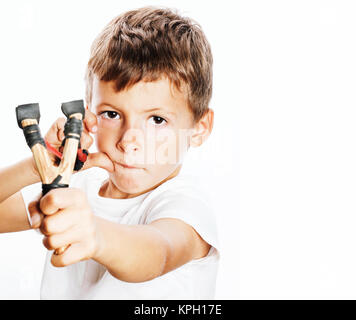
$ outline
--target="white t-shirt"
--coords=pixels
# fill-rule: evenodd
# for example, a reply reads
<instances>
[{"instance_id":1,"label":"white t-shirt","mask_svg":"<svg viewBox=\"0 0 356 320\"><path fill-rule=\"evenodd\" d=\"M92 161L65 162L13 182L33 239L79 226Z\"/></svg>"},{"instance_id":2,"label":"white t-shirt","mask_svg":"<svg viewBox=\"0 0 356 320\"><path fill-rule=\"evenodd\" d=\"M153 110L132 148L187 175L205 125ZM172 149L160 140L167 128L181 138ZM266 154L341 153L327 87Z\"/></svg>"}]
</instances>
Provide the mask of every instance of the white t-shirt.
<instances>
[{"instance_id":1,"label":"white t-shirt","mask_svg":"<svg viewBox=\"0 0 356 320\"><path fill-rule=\"evenodd\" d=\"M154 279L145 282L133 283L122 281L112 276L105 267L93 260L82 261L66 267L58 268L53 266L50 262L52 251L47 253L41 289L41 299L48 299L207 299L214 299L215 287L219 257L219 250L214 212L209 201L210 194L195 176L180 173L175 177L162 184L155 189L134 198L122 199L113 199L100 197L98 193L101 186L108 176L105 170L97 168L93 168L73 175L70 186L84 190L94 214L110 221L129 225L148 224L155 220L162 218L177 218L192 226L206 242L212 245L208 255L200 259L193 260L180 267ZM21 190L26 207L32 201L39 198L41 191L41 184L37 183Z\"/></svg>"}]
</instances>

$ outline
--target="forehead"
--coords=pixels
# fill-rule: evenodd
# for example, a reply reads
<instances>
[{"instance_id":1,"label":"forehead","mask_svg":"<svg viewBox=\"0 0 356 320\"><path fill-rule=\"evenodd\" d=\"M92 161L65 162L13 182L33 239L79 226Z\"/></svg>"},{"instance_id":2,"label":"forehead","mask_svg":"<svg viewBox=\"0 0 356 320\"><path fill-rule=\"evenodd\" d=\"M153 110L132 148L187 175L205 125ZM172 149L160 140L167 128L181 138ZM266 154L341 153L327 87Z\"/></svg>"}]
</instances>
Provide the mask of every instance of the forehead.
<instances>
[{"instance_id":1,"label":"forehead","mask_svg":"<svg viewBox=\"0 0 356 320\"><path fill-rule=\"evenodd\" d=\"M124 90L118 91L116 89L114 80L109 82L100 80L96 77L94 77L92 87L92 107L95 108L99 105L107 103L124 109L128 109L132 111L138 111L149 108L161 108L167 111L176 113L178 115L180 114L191 113L189 109L187 95L183 90L179 90L166 78L162 78L158 80L150 82L146 81L141 81Z\"/></svg>"}]
</instances>

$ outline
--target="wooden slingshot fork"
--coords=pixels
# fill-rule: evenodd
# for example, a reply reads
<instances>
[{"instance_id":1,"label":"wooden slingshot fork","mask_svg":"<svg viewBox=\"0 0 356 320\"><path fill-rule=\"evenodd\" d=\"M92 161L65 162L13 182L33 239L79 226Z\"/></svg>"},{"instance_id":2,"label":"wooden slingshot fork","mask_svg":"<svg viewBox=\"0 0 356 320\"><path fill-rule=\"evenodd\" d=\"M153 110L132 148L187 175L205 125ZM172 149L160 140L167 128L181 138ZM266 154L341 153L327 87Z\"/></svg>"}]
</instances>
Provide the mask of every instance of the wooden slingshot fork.
<instances>
[{"instance_id":1,"label":"wooden slingshot fork","mask_svg":"<svg viewBox=\"0 0 356 320\"><path fill-rule=\"evenodd\" d=\"M62 104L61 108L67 119L64 131L65 136L63 154L59 166L54 166L47 150L45 142L41 135L39 127L40 112L38 103L19 105L16 109L16 114L18 125L23 131L27 143L32 152L36 166L42 182L42 197L51 190L57 188L64 188L69 186L70 179L76 162L78 148L80 140L85 112L83 100L76 100L68 102ZM62 254L69 246L58 248L53 252L57 255Z\"/></svg>"}]
</instances>

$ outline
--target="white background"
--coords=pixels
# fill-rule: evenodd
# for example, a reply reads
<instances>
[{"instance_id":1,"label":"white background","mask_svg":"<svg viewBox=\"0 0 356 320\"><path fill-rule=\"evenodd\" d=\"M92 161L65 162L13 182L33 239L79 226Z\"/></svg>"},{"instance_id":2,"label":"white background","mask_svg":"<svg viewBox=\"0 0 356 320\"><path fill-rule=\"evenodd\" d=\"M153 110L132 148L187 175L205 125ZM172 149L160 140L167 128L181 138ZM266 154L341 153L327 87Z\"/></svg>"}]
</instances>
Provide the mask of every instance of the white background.
<instances>
[{"instance_id":1,"label":"white background","mask_svg":"<svg viewBox=\"0 0 356 320\"><path fill-rule=\"evenodd\" d=\"M240 34L238 42L239 60L238 64L240 125L240 250L238 261L240 275L239 290L240 298L269 299L356 299L356 261L355 257L356 235L356 93L356 1L301 0L293 1L276 1L241 1L237 20L240 26Z\"/></svg>"},{"instance_id":2,"label":"white background","mask_svg":"<svg viewBox=\"0 0 356 320\"><path fill-rule=\"evenodd\" d=\"M61 102L82 97L84 92L83 76L92 40L110 19L125 10L151 4L161 4L177 8L183 13L197 20L202 26L212 46L214 57L214 93L211 105L215 112L215 129L205 146L192 151L185 168L203 177L214 196L214 205L217 213L222 255L216 298L221 299L356 299L355 227L356 223L356 153L355 148L356 126L356 3L352 1L302 0L245 1L129 1L63 1L59 3L40 1L13 1L0 4L0 70L2 114L0 168L30 155L15 118L14 108L19 104L38 101L41 105L41 126L43 133L60 114L59 107ZM37 298L45 250L41 243L41 236L31 232L0 235L0 298Z\"/></svg>"}]
</instances>

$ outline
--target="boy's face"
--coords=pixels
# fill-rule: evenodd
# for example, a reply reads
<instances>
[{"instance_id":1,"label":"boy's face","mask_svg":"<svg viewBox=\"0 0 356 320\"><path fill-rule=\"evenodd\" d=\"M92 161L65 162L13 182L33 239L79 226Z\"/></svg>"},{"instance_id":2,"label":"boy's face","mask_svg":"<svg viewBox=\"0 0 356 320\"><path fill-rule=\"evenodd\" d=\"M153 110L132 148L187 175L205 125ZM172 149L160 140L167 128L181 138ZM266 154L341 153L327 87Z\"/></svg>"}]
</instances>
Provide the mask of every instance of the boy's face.
<instances>
[{"instance_id":1,"label":"boy's face","mask_svg":"<svg viewBox=\"0 0 356 320\"><path fill-rule=\"evenodd\" d=\"M191 143L191 138L198 126L193 122L193 116L187 105L186 95L175 88L168 79L164 78L154 82L139 82L128 89L116 92L114 82L103 82L94 77L90 110L96 114L98 122L98 126L96 143L99 151L107 155L112 162L114 170L109 173L110 197L119 198L134 197L155 187L178 174L184 157Z\"/></svg>"}]
</instances>

